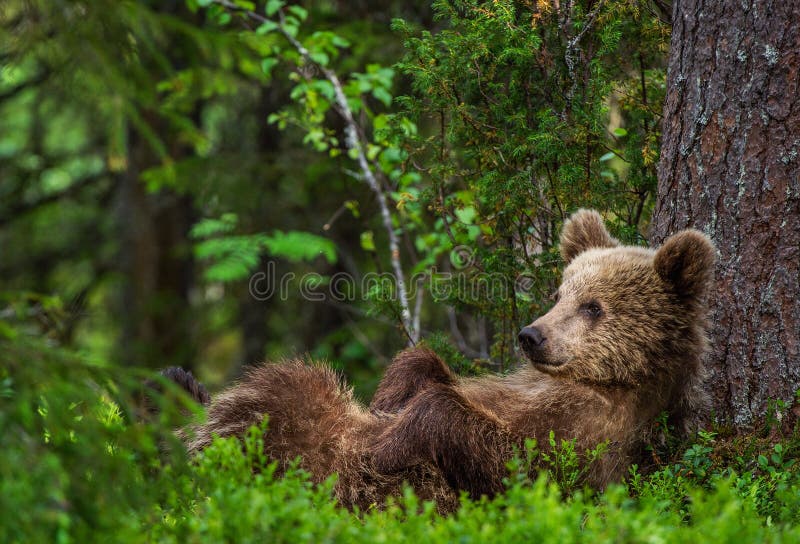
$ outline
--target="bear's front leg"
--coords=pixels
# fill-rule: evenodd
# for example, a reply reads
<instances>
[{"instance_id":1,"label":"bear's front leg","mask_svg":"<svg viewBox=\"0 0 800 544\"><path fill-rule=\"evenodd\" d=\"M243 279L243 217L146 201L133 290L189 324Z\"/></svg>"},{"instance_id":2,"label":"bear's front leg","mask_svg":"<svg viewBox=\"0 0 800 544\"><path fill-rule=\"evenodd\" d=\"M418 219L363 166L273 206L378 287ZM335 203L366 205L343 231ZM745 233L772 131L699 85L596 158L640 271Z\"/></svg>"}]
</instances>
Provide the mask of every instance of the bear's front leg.
<instances>
[{"instance_id":1,"label":"bear's front leg","mask_svg":"<svg viewBox=\"0 0 800 544\"><path fill-rule=\"evenodd\" d=\"M422 462L428 462L436 466L453 488L468 491L471 497L478 498L484 494L491 496L503 490L503 479L507 474L506 463L513 453L511 436L501 421L492 414L474 406L452 386L434 383L414 397L386 430L381 434L373 448L373 461L377 470L385 474L395 473Z\"/></svg>"},{"instance_id":2,"label":"bear's front leg","mask_svg":"<svg viewBox=\"0 0 800 544\"><path fill-rule=\"evenodd\" d=\"M444 384L451 385L455 383L455 378L447 366L432 350L425 348L409 348L397 354L384 375L370 405L371 412L396 413L405 407L412 398L431 384Z\"/></svg>"}]
</instances>

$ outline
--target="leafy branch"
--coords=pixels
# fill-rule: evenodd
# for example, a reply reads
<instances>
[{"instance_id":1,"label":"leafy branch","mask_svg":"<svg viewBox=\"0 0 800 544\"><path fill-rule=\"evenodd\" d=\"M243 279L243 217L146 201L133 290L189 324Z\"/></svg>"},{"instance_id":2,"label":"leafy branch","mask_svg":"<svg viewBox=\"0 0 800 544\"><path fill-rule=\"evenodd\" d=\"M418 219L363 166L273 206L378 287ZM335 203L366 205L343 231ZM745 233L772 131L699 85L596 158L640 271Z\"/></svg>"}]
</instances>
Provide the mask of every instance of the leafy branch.
<instances>
[{"instance_id":1,"label":"leafy branch","mask_svg":"<svg viewBox=\"0 0 800 544\"><path fill-rule=\"evenodd\" d=\"M194 249L195 256L212 262L205 271L205 278L210 281L229 282L245 279L258 264L261 254L266 250L269 254L281 257L291 262L312 261L321 255L329 263L335 262L337 257L335 245L328 239L307 232L293 231L284 232L276 229L271 235L263 233L240 235L231 235L237 225L238 219L235 214L224 214L221 218L202 220L192 228L190 235L196 242Z\"/></svg>"},{"instance_id":2,"label":"leafy branch","mask_svg":"<svg viewBox=\"0 0 800 544\"><path fill-rule=\"evenodd\" d=\"M389 207L387 195L370 163L368 150L360 136L360 127L356 120L344 86L335 71L327 66L328 55L321 51L311 52L296 36L299 23L307 14L301 6L290 6L286 8L290 13L288 17L284 10L284 2L277 0L268 1L265 8L266 15L277 17L276 21L253 11L252 2L224 0L213 0L201 3L208 5L215 4L239 13L261 25L256 31L263 34L275 31L279 32L302 59L305 65L314 67L322 75L332 91L332 105L345 124L345 143L349 156L357 162L360 171L357 178L365 181L377 200L383 225L388 237L391 267L395 278L401 323L412 345L419 339L418 324L419 319L412 316L401 260L400 245ZM382 88L375 93L376 98L385 101L389 94ZM310 84L314 82L309 72L301 70L303 76ZM265 59L266 69L270 69L275 59ZM317 140L310 133L308 139ZM327 89L320 89L324 94Z\"/></svg>"}]
</instances>

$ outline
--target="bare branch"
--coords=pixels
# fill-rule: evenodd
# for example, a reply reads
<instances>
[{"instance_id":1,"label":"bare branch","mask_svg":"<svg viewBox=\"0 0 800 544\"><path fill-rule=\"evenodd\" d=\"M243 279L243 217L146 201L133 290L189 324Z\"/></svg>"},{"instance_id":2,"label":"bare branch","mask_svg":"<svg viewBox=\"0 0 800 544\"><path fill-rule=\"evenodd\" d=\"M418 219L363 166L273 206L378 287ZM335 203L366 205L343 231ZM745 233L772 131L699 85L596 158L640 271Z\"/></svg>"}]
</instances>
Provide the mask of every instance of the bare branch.
<instances>
[{"instance_id":1,"label":"bare branch","mask_svg":"<svg viewBox=\"0 0 800 544\"><path fill-rule=\"evenodd\" d=\"M447 306L447 310L451 333L451 335L460 351L466 356L470 358L482 358L482 353L475 350L469 346L458 325L456 314L454 308L451 306Z\"/></svg>"},{"instance_id":2,"label":"bare branch","mask_svg":"<svg viewBox=\"0 0 800 544\"><path fill-rule=\"evenodd\" d=\"M569 110L577 88L577 77L575 73L575 66L580 49L579 43L588 31L593 27L597 17L605 4L605 0L599 0L594 8L587 17L583 27L579 33L573 37L569 37L569 33L573 27L572 14L571 16L572 4L571 0L567 5L566 22L564 26L564 30L568 37L565 53L564 57L572 84L566 95L567 109Z\"/></svg>"}]
</instances>

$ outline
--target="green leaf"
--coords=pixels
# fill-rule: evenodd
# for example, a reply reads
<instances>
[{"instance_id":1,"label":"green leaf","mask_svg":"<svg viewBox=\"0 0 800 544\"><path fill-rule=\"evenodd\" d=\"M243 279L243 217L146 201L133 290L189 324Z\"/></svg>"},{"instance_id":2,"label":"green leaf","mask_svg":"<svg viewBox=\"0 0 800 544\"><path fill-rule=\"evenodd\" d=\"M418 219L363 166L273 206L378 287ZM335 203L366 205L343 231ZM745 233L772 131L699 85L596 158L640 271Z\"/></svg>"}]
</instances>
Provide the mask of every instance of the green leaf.
<instances>
[{"instance_id":1,"label":"green leaf","mask_svg":"<svg viewBox=\"0 0 800 544\"><path fill-rule=\"evenodd\" d=\"M331 43L335 46L341 48L346 48L350 46L350 42L344 38L341 37L337 35L334 35L331 40Z\"/></svg>"},{"instance_id":2,"label":"green leaf","mask_svg":"<svg viewBox=\"0 0 800 544\"><path fill-rule=\"evenodd\" d=\"M268 0L265 6L265 11L266 15L271 17L277 13L285 4L282 0Z\"/></svg>"},{"instance_id":3,"label":"green leaf","mask_svg":"<svg viewBox=\"0 0 800 544\"><path fill-rule=\"evenodd\" d=\"M371 144L367 144L367 148L366 153L367 159L371 161L374 160L381 151L381 147L377 145L369 143Z\"/></svg>"},{"instance_id":4,"label":"green leaf","mask_svg":"<svg viewBox=\"0 0 800 544\"><path fill-rule=\"evenodd\" d=\"M402 175L399 180L399 187L404 189L409 187L422 181L422 176L416 172L411 171Z\"/></svg>"},{"instance_id":5,"label":"green leaf","mask_svg":"<svg viewBox=\"0 0 800 544\"><path fill-rule=\"evenodd\" d=\"M337 256L335 244L329 239L306 232L296 231L283 232L278 230L265 238L264 243L270 253L287 259L293 262L311 261L320 256L324 257L328 263L336 263Z\"/></svg>"},{"instance_id":6,"label":"green leaf","mask_svg":"<svg viewBox=\"0 0 800 544\"><path fill-rule=\"evenodd\" d=\"M191 239L198 239L207 238L219 234L227 233L233 231L237 224L238 218L236 214L231 213L227 213L222 215L219 219L210 218L202 220L192 227L190 234Z\"/></svg>"},{"instance_id":7,"label":"green leaf","mask_svg":"<svg viewBox=\"0 0 800 544\"><path fill-rule=\"evenodd\" d=\"M222 12L217 15L216 19L216 23L221 26L224 26L228 24L231 20L231 14L227 12Z\"/></svg>"},{"instance_id":8,"label":"green leaf","mask_svg":"<svg viewBox=\"0 0 800 544\"><path fill-rule=\"evenodd\" d=\"M330 101L333 101L335 97L335 90L332 83L326 80L317 80L312 83L311 86Z\"/></svg>"},{"instance_id":9,"label":"green leaf","mask_svg":"<svg viewBox=\"0 0 800 544\"><path fill-rule=\"evenodd\" d=\"M349 200L344 203L345 206L351 213L355 218L359 218L360 216L359 206L358 201L354 200Z\"/></svg>"},{"instance_id":10,"label":"green leaf","mask_svg":"<svg viewBox=\"0 0 800 544\"><path fill-rule=\"evenodd\" d=\"M289 12L293 14L302 21L305 21L308 15L308 13L306 9L298 5L292 5L287 8Z\"/></svg>"},{"instance_id":11,"label":"green leaf","mask_svg":"<svg viewBox=\"0 0 800 544\"><path fill-rule=\"evenodd\" d=\"M612 132L615 136L619 137L623 137L627 135L629 131L621 127L617 127L619 128L615 128Z\"/></svg>"},{"instance_id":12,"label":"green leaf","mask_svg":"<svg viewBox=\"0 0 800 544\"><path fill-rule=\"evenodd\" d=\"M279 61L274 58L266 58L262 60L261 65L262 72L267 75L271 75L271 72L275 65L277 65Z\"/></svg>"},{"instance_id":13,"label":"green leaf","mask_svg":"<svg viewBox=\"0 0 800 544\"><path fill-rule=\"evenodd\" d=\"M310 53L310 58L315 62L320 65L324 67L328 65L330 59L328 54L322 51L318 51Z\"/></svg>"},{"instance_id":14,"label":"green leaf","mask_svg":"<svg viewBox=\"0 0 800 544\"><path fill-rule=\"evenodd\" d=\"M229 282L245 279L257 267L264 244L264 236L260 234L250 235L229 236L208 239L196 244L194 248L195 255L200 259L208 259L212 261L205 272L206 279L210 281Z\"/></svg>"},{"instance_id":15,"label":"green leaf","mask_svg":"<svg viewBox=\"0 0 800 544\"><path fill-rule=\"evenodd\" d=\"M205 271L204 276L207 281L214 282L228 283L238 281L247 278L255 267L255 263L234 258L229 258L210 265Z\"/></svg>"},{"instance_id":16,"label":"green leaf","mask_svg":"<svg viewBox=\"0 0 800 544\"><path fill-rule=\"evenodd\" d=\"M382 130L388 126L389 119L389 115L385 114L379 114L374 117L373 122L373 126L376 132Z\"/></svg>"},{"instance_id":17,"label":"green leaf","mask_svg":"<svg viewBox=\"0 0 800 544\"><path fill-rule=\"evenodd\" d=\"M263 35L267 34L279 28L279 26L275 21L267 20L260 25L256 30L256 34Z\"/></svg>"},{"instance_id":18,"label":"green leaf","mask_svg":"<svg viewBox=\"0 0 800 544\"><path fill-rule=\"evenodd\" d=\"M360 234L360 242L362 249L369 252L373 252L376 250L374 240L374 236L372 231L367 231Z\"/></svg>"},{"instance_id":19,"label":"green leaf","mask_svg":"<svg viewBox=\"0 0 800 544\"><path fill-rule=\"evenodd\" d=\"M288 18L286 23L283 27L283 30L292 37L296 37L298 32L298 25L291 22ZM292 22L297 20L292 18Z\"/></svg>"},{"instance_id":20,"label":"green leaf","mask_svg":"<svg viewBox=\"0 0 800 544\"><path fill-rule=\"evenodd\" d=\"M392 97L390 93L384 88L379 87L374 89L372 95L378 100L382 102L385 106L389 107L392 101Z\"/></svg>"},{"instance_id":21,"label":"green leaf","mask_svg":"<svg viewBox=\"0 0 800 544\"><path fill-rule=\"evenodd\" d=\"M406 153L401 149L394 147L388 147L382 151L380 159L383 164L388 167L398 164L406 158Z\"/></svg>"},{"instance_id":22,"label":"green leaf","mask_svg":"<svg viewBox=\"0 0 800 544\"><path fill-rule=\"evenodd\" d=\"M278 113L272 113L268 115L267 119L267 123L270 124L274 124L281 121L282 119L281 115Z\"/></svg>"},{"instance_id":23,"label":"green leaf","mask_svg":"<svg viewBox=\"0 0 800 544\"><path fill-rule=\"evenodd\" d=\"M601 162L605 162L610 160L617 156L614 152L607 152L607 153L600 157L599 160Z\"/></svg>"},{"instance_id":24,"label":"green leaf","mask_svg":"<svg viewBox=\"0 0 800 544\"><path fill-rule=\"evenodd\" d=\"M477 214L475 207L470 206L459 209L456 209L454 212L459 221L466 224L472 224Z\"/></svg>"}]
</instances>

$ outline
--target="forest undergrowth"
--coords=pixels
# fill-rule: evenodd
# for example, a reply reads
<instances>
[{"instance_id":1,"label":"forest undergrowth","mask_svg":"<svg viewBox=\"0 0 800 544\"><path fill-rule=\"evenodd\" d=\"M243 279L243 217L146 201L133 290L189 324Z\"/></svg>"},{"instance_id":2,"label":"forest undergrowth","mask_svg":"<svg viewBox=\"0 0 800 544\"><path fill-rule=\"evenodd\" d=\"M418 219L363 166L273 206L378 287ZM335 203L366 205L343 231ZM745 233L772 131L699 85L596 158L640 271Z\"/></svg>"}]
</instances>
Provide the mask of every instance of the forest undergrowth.
<instances>
[{"instance_id":1,"label":"forest undergrowth","mask_svg":"<svg viewBox=\"0 0 800 544\"><path fill-rule=\"evenodd\" d=\"M149 377L138 370L125 370L66 350L45 339L9 326L3 329L0 344L0 428L5 443L0 453L0 509L4 512L0 533L2 542L249 542L344 541L383 542L518 541L523 538L547 542L586 541L605 542L768 541L796 541L800 536L800 480L797 463L800 441L793 404L774 402L763 426L745 433L720 425L697 434L690 443L679 443L669 436L649 452L647 467L632 467L627 480L598 493L580 486L579 454L568 441L538 452L534 444L510 463L507 491L491 500L472 501L463 496L460 510L446 517L438 514L433 504L419 501L411 491L366 511L351 512L337 505L330 495L335 476L316 486L300 468L278 477L275 465L261 453L261 432L255 427L242 445L237 439L222 439L190 461L171 430L193 415L190 400L168 386L158 401L158 416L143 424L147 413L141 401L142 381ZM543 467L536 479L529 478L527 468L534 462Z\"/></svg>"}]
</instances>

